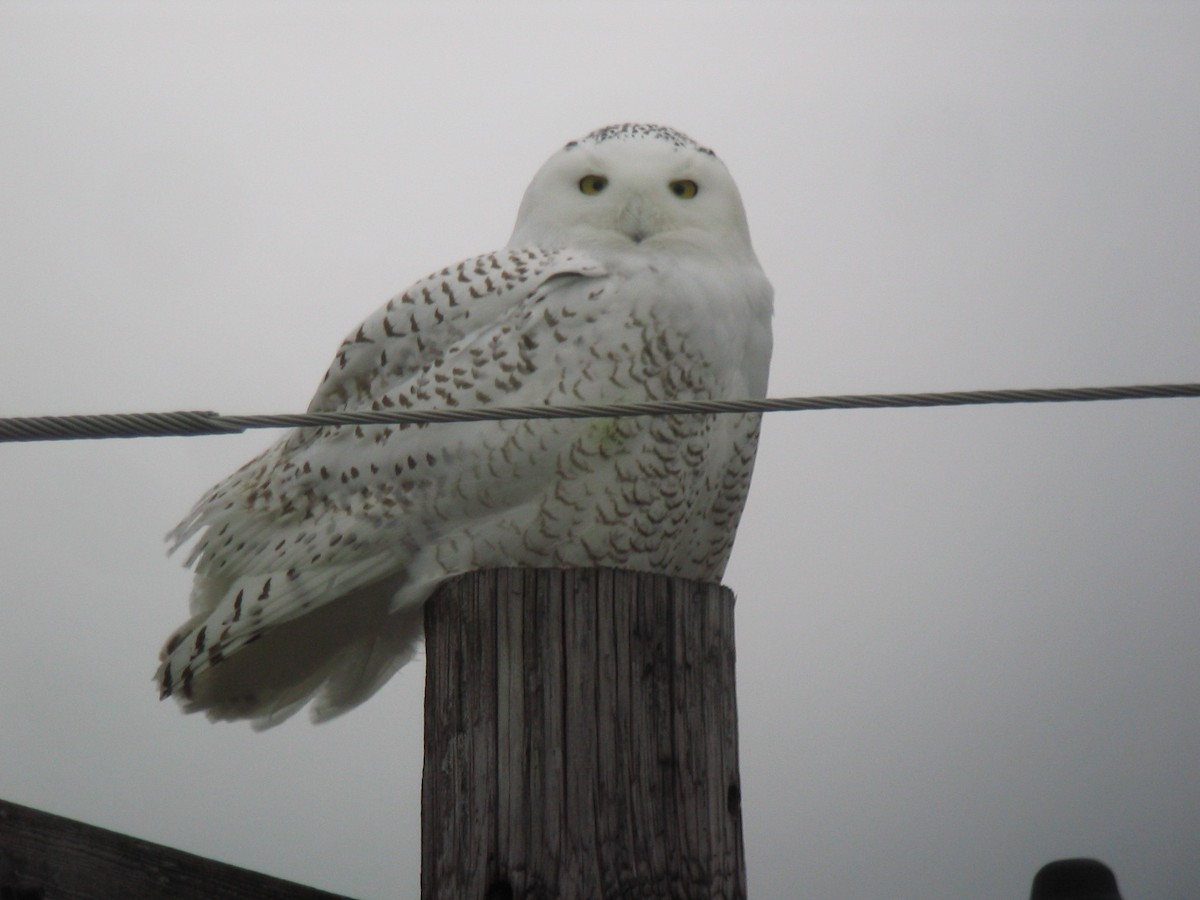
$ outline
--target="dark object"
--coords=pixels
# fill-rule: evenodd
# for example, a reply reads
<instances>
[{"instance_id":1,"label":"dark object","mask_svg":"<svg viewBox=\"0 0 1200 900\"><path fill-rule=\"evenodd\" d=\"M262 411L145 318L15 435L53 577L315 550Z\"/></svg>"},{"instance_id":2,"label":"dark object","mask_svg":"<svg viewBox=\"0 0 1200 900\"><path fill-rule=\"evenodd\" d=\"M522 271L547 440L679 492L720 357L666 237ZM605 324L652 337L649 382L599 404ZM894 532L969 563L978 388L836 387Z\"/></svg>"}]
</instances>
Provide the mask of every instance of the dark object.
<instances>
[{"instance_id":1,"label":"dark object","mask_svg":"<svg viewBox=\"0 0 1200 900\"><path fill-rule=\"evenodd\" d=\"M612 570L505 569L471 573L444 583L426 605L425 759L422 792L422 898L488 898L745 898L746 890L737 751L732 592L721 586L656 575Z\"/></svg>"},{"instance_id":2,"label":"dark object","mask_svg":"<svg viewBox=\"0 0 1200 900\"><path fill-rule=\"evenodd\" d=\"M346 900L335 895L197 856L59 816L0 800L0 900L56 900L62 898L146 898L150 900Z\"/></svg>"},{"instance_id":3,"label":"dark object","mask_svg":"<svg viewBox=\"0 0 1200 900\"><path fill-rule=\"evenodd\" d=\"M1054 861L1043 866L1034 878L1030 900L1122 900L1114 874L1106 865L1098 860L1087 858L1073 858Z\"/></svg>"},{"instance_id":4,"label":"dark object","mask_svg":"<svg viewBox=\"0 0 1200 900\"><path fill-rule=\"evenodd\" d=\"M208 435L239 433L247 429L337 425L453 422L564 418L607 418L636 415L797 411L821 409L897 408L1008 403L1074 402L1200 396L1200 383L1079 388L1019 389L903 394L880 394L734 400L683 400L620 404L554 406L449 408L426 410L357 410L348 412L231 416L207 411L0 418L0 442Z\"/></svg>"}]
</instances>

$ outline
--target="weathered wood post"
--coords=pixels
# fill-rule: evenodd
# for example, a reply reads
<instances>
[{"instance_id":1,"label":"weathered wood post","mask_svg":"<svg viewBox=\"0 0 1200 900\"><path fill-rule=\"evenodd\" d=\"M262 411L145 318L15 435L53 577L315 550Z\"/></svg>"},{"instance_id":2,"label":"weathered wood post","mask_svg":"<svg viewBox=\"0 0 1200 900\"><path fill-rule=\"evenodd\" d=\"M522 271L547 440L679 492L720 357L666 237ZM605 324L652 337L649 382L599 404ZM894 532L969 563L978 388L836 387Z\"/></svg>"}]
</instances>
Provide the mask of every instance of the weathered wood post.
<instances>
[{"instance_id":1,"label":"weathered wood post","mask_svg":"<svg viewBox=\"0 0 1200 900\"><path fill-rule=\"evenodd\" d=\"M467 574L444 584L426 606L427 672L422 810L422 897L479 900L574 897L728 898L746 896L738 763L732 592L719 585L618 570L504 569Z\"/></svg>"}]
</instances>

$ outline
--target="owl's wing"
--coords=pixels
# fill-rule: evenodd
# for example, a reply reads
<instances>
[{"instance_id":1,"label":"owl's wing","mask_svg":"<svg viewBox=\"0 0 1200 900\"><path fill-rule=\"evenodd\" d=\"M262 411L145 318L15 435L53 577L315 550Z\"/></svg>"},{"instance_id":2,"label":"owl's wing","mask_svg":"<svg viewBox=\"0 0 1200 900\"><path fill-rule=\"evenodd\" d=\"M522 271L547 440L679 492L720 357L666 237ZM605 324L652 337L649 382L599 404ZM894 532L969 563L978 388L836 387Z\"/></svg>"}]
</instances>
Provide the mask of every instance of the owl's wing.
<instances>
[{"instance_id":1,"label":"owl's wing","mask_svg":"<svg viewBox=\"0 0 1200 900\"><path fill-rule=\"evenodd\" d=\"M389 301L346 337L309 406L309 412L372 408L385 409L381 387L402 382L441 357L450 346L483 329L528 298L548 280L566 275L602 275L602 267L584 256L564 250L512 249L474 257L431 274Z\"/></svg>"},{"instance_id":2,"label":"owl's wing","mask_svg":"<svg viewBox=\"0 0 1200 900\"><path fill-rule=\"evenodd\" d=\"M308 407L309 412L379 410L408 405L430 408L458 403L444 390L433 403L414 403L400 392L390 397L391 390L435 366L455 343L486 332L500 318L525 303L553 280L572 276L595 277L605 274L601 266L587 256L565 250L546 251L537 248L504 250L482 255L432 273L389 301L345 338ZM287 466L283 456L333 430L326 428L310 428L294 431L205 493L186 517L167 535L174 551L201 529L216 522L222 509L233 511L226 499L233 490L271 474L273 465ZM202 542L191 554L186 565L203 558L212 549Z\"/></svg>"},{"instance_id":3,"label":"owl's wing","mask_svg":"<svg viewBox=\"0 0 1200 900\"><path fill-rule=\"evenodd\" d=\"M167 641L157 677L163 697L178 693L185 706L204 707L202 677L218 663L233 672L229 657L253 642L269 645L272 631L325 608L325 633L308 636L314 647L339 649L328 633L339 630L356 639L374 627L386 642L392 596L403 583L404 546L395 546L396 533L382 527L368 537L365 524L421 516L438 488L427 472L437 461L439 435L415 426L329 427L294 430L207 493L169 536L176 548L203 531L187 561L196 571L191 601L192 618ZM470 259L421 280L373 314L343 342L309 408L313 411L438 407L487 404L490 395L477 390L465 393L460 366L485 358L498 375L511 369L503 356L520 352L517 321L529 321L529 309L569 286L605 275L601 266L586 256L566 251L507 250ZM304 660L305 677L278 698L245 697L245 709L227 709L230 716L272 714L270 725L298 707L345 662L334 654L325 660ZM371 646L365 652L382 670L404 649ZM304 656L304 640L294 636L279 650L289 656L283 667ZM358 598L357 621L342 621L353 605L342 600ZM378 674L366 673L358 680L381 684ZM395 643L411 642L412 634L395 635Z\"/></svg>"}]
</instances>

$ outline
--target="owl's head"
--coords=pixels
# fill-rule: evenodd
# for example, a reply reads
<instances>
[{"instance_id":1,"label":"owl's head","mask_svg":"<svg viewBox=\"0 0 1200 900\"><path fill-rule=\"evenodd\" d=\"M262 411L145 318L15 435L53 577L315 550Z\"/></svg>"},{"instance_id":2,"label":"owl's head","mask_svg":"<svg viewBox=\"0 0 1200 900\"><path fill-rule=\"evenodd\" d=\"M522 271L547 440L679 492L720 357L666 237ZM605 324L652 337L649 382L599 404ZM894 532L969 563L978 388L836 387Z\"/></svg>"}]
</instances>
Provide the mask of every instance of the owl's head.
<instances>
[{"instance_id":1,"label":"owl's head","mask_svg":"<svg viewBox=\"0 0 1200 900\"><path fill-rule=\"evenodd\" d=\"M509 246L577 247L611 251L652 252L660 249L691 250L711 255L754 258L743 205L730 173L713 152L674 129L654 125L628 124L604 127L566 145L545 163L526 189Z\"/></svg>"}]
</instances>

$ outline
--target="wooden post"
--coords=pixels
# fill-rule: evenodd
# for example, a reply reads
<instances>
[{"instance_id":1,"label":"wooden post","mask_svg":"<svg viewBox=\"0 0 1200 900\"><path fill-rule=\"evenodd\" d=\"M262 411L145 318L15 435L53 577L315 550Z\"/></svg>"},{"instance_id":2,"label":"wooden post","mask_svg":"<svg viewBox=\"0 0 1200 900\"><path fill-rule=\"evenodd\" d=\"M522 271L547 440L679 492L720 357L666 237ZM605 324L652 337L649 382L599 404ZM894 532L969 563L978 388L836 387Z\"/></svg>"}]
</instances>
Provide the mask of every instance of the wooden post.
<instances>
[{"instance_id":1,"label":"wooden post","mask_svg":"<svg viewBox=\"0 0 1200 900\"><path fill-rule=\"evenodd\" d=\"M746 894L737 749L732 592L721 586L635 572L608 570L505 569L471 573L444 584L426 604L427 669L422 817L422 899L491 900L573 897L735 898Z\"/></svg>"}]
</instances>

